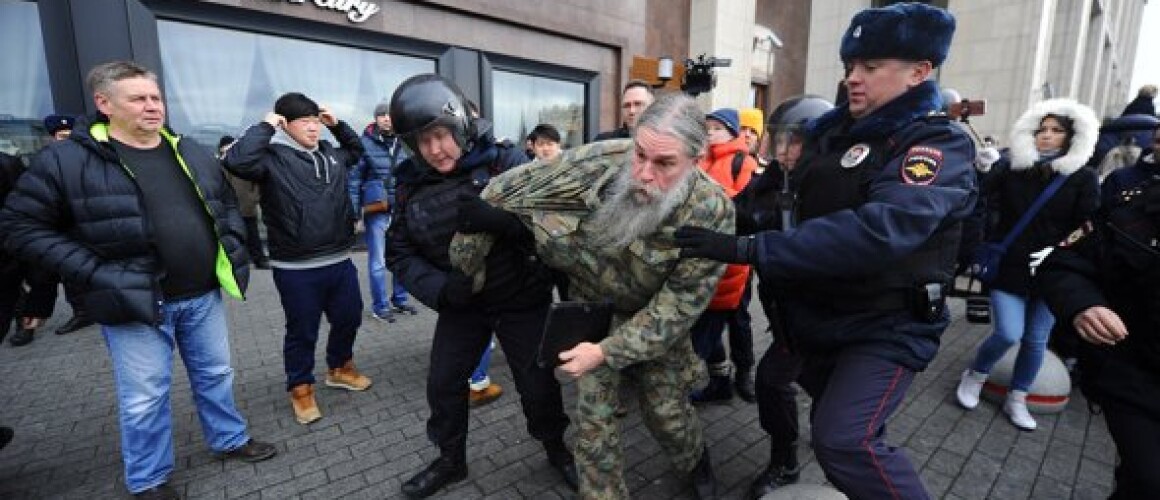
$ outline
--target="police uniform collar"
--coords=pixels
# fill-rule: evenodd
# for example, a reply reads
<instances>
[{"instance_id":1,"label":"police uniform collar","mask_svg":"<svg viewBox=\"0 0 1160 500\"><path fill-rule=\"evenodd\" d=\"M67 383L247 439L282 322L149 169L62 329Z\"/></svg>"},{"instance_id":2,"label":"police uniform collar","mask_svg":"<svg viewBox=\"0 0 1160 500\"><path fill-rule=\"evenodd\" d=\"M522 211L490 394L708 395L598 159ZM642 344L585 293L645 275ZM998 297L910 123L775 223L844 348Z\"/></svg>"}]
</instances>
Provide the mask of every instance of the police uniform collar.
<instances>
[{"instance_id":1,"label":"police uniform collar","mask_svg":"<svg viewBox=\"0 0 1160 500\"><path fill-rule=\"evenodd\" d=\"M834 108L807 124L806 133L815 137L844 121L852 121L849 128L848 135L856 139L874 139L888 137L898 130L917 119L926 116L942 108L942 100L938 86L934 81L928 80L911 89L883 106L868 116L854 121L849 112L848 102Z\"/></svg>"}]
</instances>

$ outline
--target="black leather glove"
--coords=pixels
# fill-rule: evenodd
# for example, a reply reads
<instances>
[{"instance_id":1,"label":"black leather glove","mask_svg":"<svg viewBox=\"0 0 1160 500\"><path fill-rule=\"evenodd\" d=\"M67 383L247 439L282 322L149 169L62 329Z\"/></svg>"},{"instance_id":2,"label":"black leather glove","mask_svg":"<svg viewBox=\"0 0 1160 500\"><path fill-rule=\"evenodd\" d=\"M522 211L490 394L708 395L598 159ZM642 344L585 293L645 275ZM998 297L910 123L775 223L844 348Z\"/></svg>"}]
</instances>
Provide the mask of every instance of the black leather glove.
<instances>
[{"instance_id":1,"label":"black leather glove","mask_svg":"<svg viewBox=\"0 0 1160 500\"><path fill-rule=\"evenodd\" d=\"M681 247L680 258L703 258L721 262L743 264L752 263L754 259L755 247L752 236L736 236L694 226L684 226L675 231L675 239L677 246Z\"/></svg>"},{"instance_id":2,"label":"black leather glove","mask_svg":"<svg viewBox=\"0 0 1160 500\"><path fill-rule=\"evenodd\" d=\"M473 284L473 280L469 277L458 271L452 271L447 274L445 283L440 292L438 302L440 309L447 307L459 308L467 306L471 301L473 294L472 288Z\"/></svg>"},{"instance_id":3,"label":"black leather glove","mask_svg":"<svg viewBox=\"0 0 1160 500\"><path fill-rule=\"evenodd\" d=\"M494 207L475 195L467 193L459 193L457 197L457 231L468 234L485 232L501 236L510 236L518 233L524 229L523 225L516 215L498 208Z\"/></svg>"}]
</instances>

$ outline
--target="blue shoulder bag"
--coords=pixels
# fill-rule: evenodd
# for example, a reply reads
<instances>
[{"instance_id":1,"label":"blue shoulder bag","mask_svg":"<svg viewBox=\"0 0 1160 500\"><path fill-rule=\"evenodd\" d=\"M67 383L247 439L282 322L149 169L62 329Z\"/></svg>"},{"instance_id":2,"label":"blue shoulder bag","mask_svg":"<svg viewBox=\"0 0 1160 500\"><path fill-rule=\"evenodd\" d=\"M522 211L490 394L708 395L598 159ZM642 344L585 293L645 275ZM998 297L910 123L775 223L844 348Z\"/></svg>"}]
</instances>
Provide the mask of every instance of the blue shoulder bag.
<instances>
[{"instance_id":1,"label":"blue shoulder bag","mask_svg":"<svg viewBox=\"0 0 1160 500\"><path fill-rule=\"evenodd\" d=\"M973 260L974 278L984 285L991 285L998 276L999 264L1009 247L1037 213L1058 190L1066 180L1067 176L1057 174L1056 178L1043 190L1033 203L1012 228L1003 240L998 243L990 242L982 243L975 251Z\"/></svg>"}]
</instances>

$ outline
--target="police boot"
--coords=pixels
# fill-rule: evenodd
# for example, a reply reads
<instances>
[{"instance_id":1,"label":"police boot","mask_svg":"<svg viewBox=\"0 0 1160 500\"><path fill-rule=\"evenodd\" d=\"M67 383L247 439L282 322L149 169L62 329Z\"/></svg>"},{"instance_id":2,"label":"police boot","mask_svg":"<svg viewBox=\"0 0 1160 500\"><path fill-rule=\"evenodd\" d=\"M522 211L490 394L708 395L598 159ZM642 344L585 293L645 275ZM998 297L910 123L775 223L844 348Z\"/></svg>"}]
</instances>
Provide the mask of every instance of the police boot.
<instances>
[{"instance_id":1,"label":"police boot","mask_svg":"<svg viewBox=\"0 0 1160 500\"><path fill-rule=\"evenodd\" d=\"M734 388L738 396L747 403L755 403L756 399L753 374L751 368L744 368L738 367L734 376Z\"/></svg>"},{"instance_id":2,"label":"police boot","mask_svg":"<svg viewBox=\"0 0 1160 500\"><path fill-rule=\"evenodd\" d=\"M74 312L74 315L64 324L57 329L54 333L58 335L64 335L87 327L95 323L90 320L81 312Z\"/></svg>"},{"instance_id":3,"label":"police boot","mask_svg":"<svg viewBox=\"0 0 1160 500\"><path fill-rule=\"evenodd\" d=\"M767 494L784 485L798 483L801 469L797 456L797 446L795 442L785 450L779 450L771 447L771 456L769 465L752 483L749 493L749 499L758 500Z\"/></svg>"},{"instance_id":4,"label":"police boot","mask_svg":"<svg viewBox=\"0 0 1160 500\"><path fill-rule=\"evenodd\" d=\"M401 488L402 492L410 498L427 498L446 486L466 479L468 473L465 458L465 453L444 453L423 470L403 483Z\"/></svg>"},{"instance_id":5,"label":"police boot","mask_svg":"<svg viewBox=\"0 0 1160 500\"><path fill-rule=\"evenodd\" d=\"M708 448L706 445L699 460L692 471L692 480L696 497L700 500L706 500L717 499L717 486L715 477L712 468Z\"/></svg>"},{"instance_id":6,"label":"police boot","mask_svg":"<svg viewBox=\"0 0 1160 500\"><path fill-rule=\"evenodd\" d=\"M709 366L710 378L708 385L704 388L693 392L690 396L691 402L695 404L714 402L724 402L732 399L731 365L727 362L713 364Z\"/></svg>"}]
</instances>

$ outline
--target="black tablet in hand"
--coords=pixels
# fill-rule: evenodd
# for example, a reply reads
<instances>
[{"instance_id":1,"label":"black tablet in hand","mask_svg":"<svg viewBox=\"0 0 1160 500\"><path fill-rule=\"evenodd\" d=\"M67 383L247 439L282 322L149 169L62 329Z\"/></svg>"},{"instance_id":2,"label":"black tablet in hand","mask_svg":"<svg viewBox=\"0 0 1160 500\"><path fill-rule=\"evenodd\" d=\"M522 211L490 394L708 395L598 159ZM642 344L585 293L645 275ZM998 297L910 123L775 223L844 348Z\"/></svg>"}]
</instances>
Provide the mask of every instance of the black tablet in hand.
<instances>
[{"instance_id":1,"label":"black tablet in hand","mask_svg":"<svg viewBox=\"0 0 1160 500\"><path fill-rule=\"evenodd\" d=\"M560 364L559 353L569 350L582 342L598 342L608 336L612 317L612 304L607 302L564 301L551 304L543 330L537 357L537 364L542 367L554 367Z\"/></svg>"}]
</instances>

